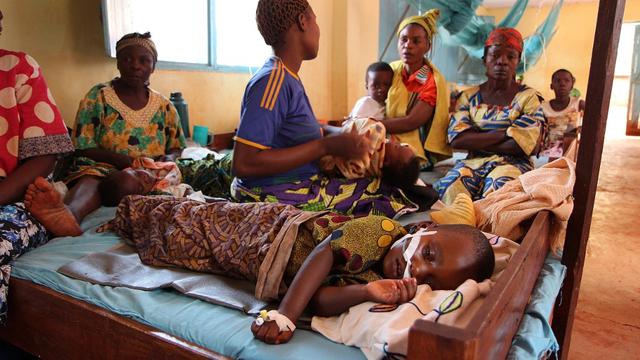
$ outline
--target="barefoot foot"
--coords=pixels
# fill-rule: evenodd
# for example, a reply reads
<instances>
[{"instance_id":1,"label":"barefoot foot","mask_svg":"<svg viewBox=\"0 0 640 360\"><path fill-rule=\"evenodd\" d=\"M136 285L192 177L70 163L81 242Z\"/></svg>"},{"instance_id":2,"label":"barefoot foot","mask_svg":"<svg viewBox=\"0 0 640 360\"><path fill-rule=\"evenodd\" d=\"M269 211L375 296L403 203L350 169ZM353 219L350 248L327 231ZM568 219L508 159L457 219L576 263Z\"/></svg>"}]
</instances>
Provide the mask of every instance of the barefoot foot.
<instances>
[{"instance_id":1,"label":"barefoot foot","mask_svg":"<svg viewBox=\"0 0 640 360\"><path fill-rule=\"evenodd\" d=\"M56 236L77 236L83 233L80 227L74 216L65 205L60 194L54 189L52 185L42 177L38 177L28 188L25 195L25 207L33 214L35 218L43 224L47 230Z\"/></svg>"}]
</instances>

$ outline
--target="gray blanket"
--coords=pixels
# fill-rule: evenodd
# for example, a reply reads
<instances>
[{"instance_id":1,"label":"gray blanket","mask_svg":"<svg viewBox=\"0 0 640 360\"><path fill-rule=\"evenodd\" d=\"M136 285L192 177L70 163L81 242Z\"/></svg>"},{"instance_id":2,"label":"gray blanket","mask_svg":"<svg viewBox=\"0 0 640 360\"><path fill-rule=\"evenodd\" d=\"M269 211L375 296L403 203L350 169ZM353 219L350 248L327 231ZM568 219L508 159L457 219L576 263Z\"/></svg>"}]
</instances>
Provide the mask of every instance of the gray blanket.
<instances>
[{"instance_id":1,"label":"gray blanket","mask_svg":"<svg viewBox=\"0 0 640 360\"><path fill-rule=\"evenodd\" d=\"M249 282L216 275L195 272L174 268L161 268L144 265L133 247L124 244L120 244L105 252L93 253L65 265L58 269L58 272L71 277L96 284L116 287L121 286L141 290L151 290L161 288L172 288L187 295L212 303L244 311L249 314L257 314L262 309L268 307L267 303L256 298L253 293L255 285Z\"/></svg>"}]
</instances>

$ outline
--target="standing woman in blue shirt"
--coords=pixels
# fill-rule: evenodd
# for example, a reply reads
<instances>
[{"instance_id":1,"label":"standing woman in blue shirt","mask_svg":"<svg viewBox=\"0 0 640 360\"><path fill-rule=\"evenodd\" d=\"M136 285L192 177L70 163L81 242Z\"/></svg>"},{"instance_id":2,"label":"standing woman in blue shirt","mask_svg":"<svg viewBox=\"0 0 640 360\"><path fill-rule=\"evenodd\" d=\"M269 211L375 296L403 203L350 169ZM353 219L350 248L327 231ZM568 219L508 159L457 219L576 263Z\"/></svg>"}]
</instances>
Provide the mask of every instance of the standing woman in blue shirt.
<instances>
[{"instance_id":1,"label":"standing woman in blue shirt","mask_svg":"<svg viewBox=\"0 0 640 360\"><path fill-rule=\"evenodd\" d=\"M362 215L374 213L393 217L416 207L400 190L383 183L378 179L356 179L330 178L319 174L317 160L325 154L347 158L359 158L366 154L369 144L366 137L351 132L323 137L321 128L314 114L298 73L303 61L314 59L318 53L320 33L315 14L306 0L260 0L257 7L256 16L258 28L266 43L273 48L274 54L252 78L246 87L241 109L241 119L235 140L233 171L236 177L232 186L232 193L239 201L265 201L292 204L306 210L319 210L330 209L347 214Z\"/></svg>"}]
</instances>

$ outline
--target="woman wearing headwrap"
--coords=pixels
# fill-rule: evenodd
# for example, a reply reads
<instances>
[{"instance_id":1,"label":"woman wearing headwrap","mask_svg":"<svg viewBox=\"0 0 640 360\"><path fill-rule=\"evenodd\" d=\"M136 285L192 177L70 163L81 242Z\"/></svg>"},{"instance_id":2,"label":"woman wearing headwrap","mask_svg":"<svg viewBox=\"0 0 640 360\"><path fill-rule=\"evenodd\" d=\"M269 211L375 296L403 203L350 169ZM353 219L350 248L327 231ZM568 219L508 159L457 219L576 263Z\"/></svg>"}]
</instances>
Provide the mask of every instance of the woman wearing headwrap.
<instances>
[{"instance_id":1,"label":"woman wearing headwrap","mask_svg":"<svg viewBox=\"0 0 640 360\"><path fill-rule=\"evenodd\" d=\"M45 243L50 239L46 230L25 207L23 202L26 189L38 176L46 176L52 172L57 157L73 151L73 145L67 133L66 127L52 95L47 85L41 68L33 58L23 52L0 49L0 326L5 323L8 307L7 299L12 261L32 249ZM0 34L2 31L3 14L0 10Z\"/></svg>"},{"instance_id":2,"label":"woman wearing headwrap","mask_svg":"<svg viewBox=\"0 0 640 360\"><path fill-rule=\"evenodd\" d=\"M468 159L458 161L450 172L434 185L444 203L451 203L459 193L467 193L475 200L482 198L499 188L506 182L512 180L533 168L530 158L537 150L544 135L545 121L541 105L542 99L537 91L516 81L516 69L520 61L523 48L522 36L517 30L510 28L498 28L491 33L486 42L483 58L488 79L485 83L462 92L456 103L456 112L452 115L448 130L448 140L453 148L468 150Z\"/></svg>"},{"instance_id":3,"label":"woman wearing headwrap","mask_svg":"<svg viewBox=\"0 0 640 360\"><path fill-rule=\"evenodd\" d=\"M84 217L102 204L97 185L111 172L130 167L135 158L146 157L172 161L186 145L176 108L165 97L149 88L149 77L153 73L157 59L157 52L149 33L133 33L123 36L116 44L116 59L120 76L109 82L95 85L80 103L72 136L76 150L74 162L65 181L70 188L63 200L47 181L38 178L30 190L32 197L29 208L40 221L56 236L75 236L81 233L79 224Z\"/></svg>"},{"instance_id":4,"label":"woman wearing headwrap","mask_svg":"<svg viewBox=\"0 0 640 360\"><path fill-rule=\"evenodd\" d=\"M303 61L314 59L318 53L320 33L315 14L306 0L260 0L257 5L256 16L258 28L266 43L272 47L274 54L252 78L246 88L241 108L241 119L236 135L233 162L234 181L232 185L232 195L242 202L254 201L286 203L307 210L318 210L331 209L343 213L362 215L373 213L394 216L417 208L399 189L382 182L380 178L347 179L330 177L320 174L317 162L322 156L331 155L348 159L361 159L369 150L369 141L365 136L349 132L324 137L298 74Z\"/></svg>"},{"instance_id":5,"label":"woman wearing headwrap","mask_svg":"<svg viewBox=\"0 0 640 360\"><path fill-rule=\"evenodd\" d=\"M439 15L439 9L432 9L422 15L409 17L403 20L397 29L398 41L398 49L401 59L390 64L394 70L393 82L388 94L385 125L388 133L397 140L410 145L425 167L432 165L435 161L450 157L452 152L446 141L446 130L448 123L448 111L449 101L445 79L435 66L425 57L431 48L433 38L436 32L436 22Z\"/></svg>"}]
</instances>

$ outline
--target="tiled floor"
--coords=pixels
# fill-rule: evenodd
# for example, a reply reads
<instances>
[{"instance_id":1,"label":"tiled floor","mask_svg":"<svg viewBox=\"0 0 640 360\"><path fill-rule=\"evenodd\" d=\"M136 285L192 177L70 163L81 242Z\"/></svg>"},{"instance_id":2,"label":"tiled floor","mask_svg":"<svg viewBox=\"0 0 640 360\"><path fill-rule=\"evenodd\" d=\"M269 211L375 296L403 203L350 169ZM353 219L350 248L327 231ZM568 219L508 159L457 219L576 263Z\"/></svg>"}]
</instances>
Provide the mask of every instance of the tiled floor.
<instances>
[{"instance_id":1,"label":"tiled floor","mask_svg":"<svg viewBox=\"0 0 640 360\"><path fill-rule=\"evenodd\" d=\"M569 354L571 359L640 359L640 255L640 137L622 137L619 129L611 136L609 132L613 128L619 128L617 124L610 124L604 149L589 241Z\"/></svg>"}]
</instances>

